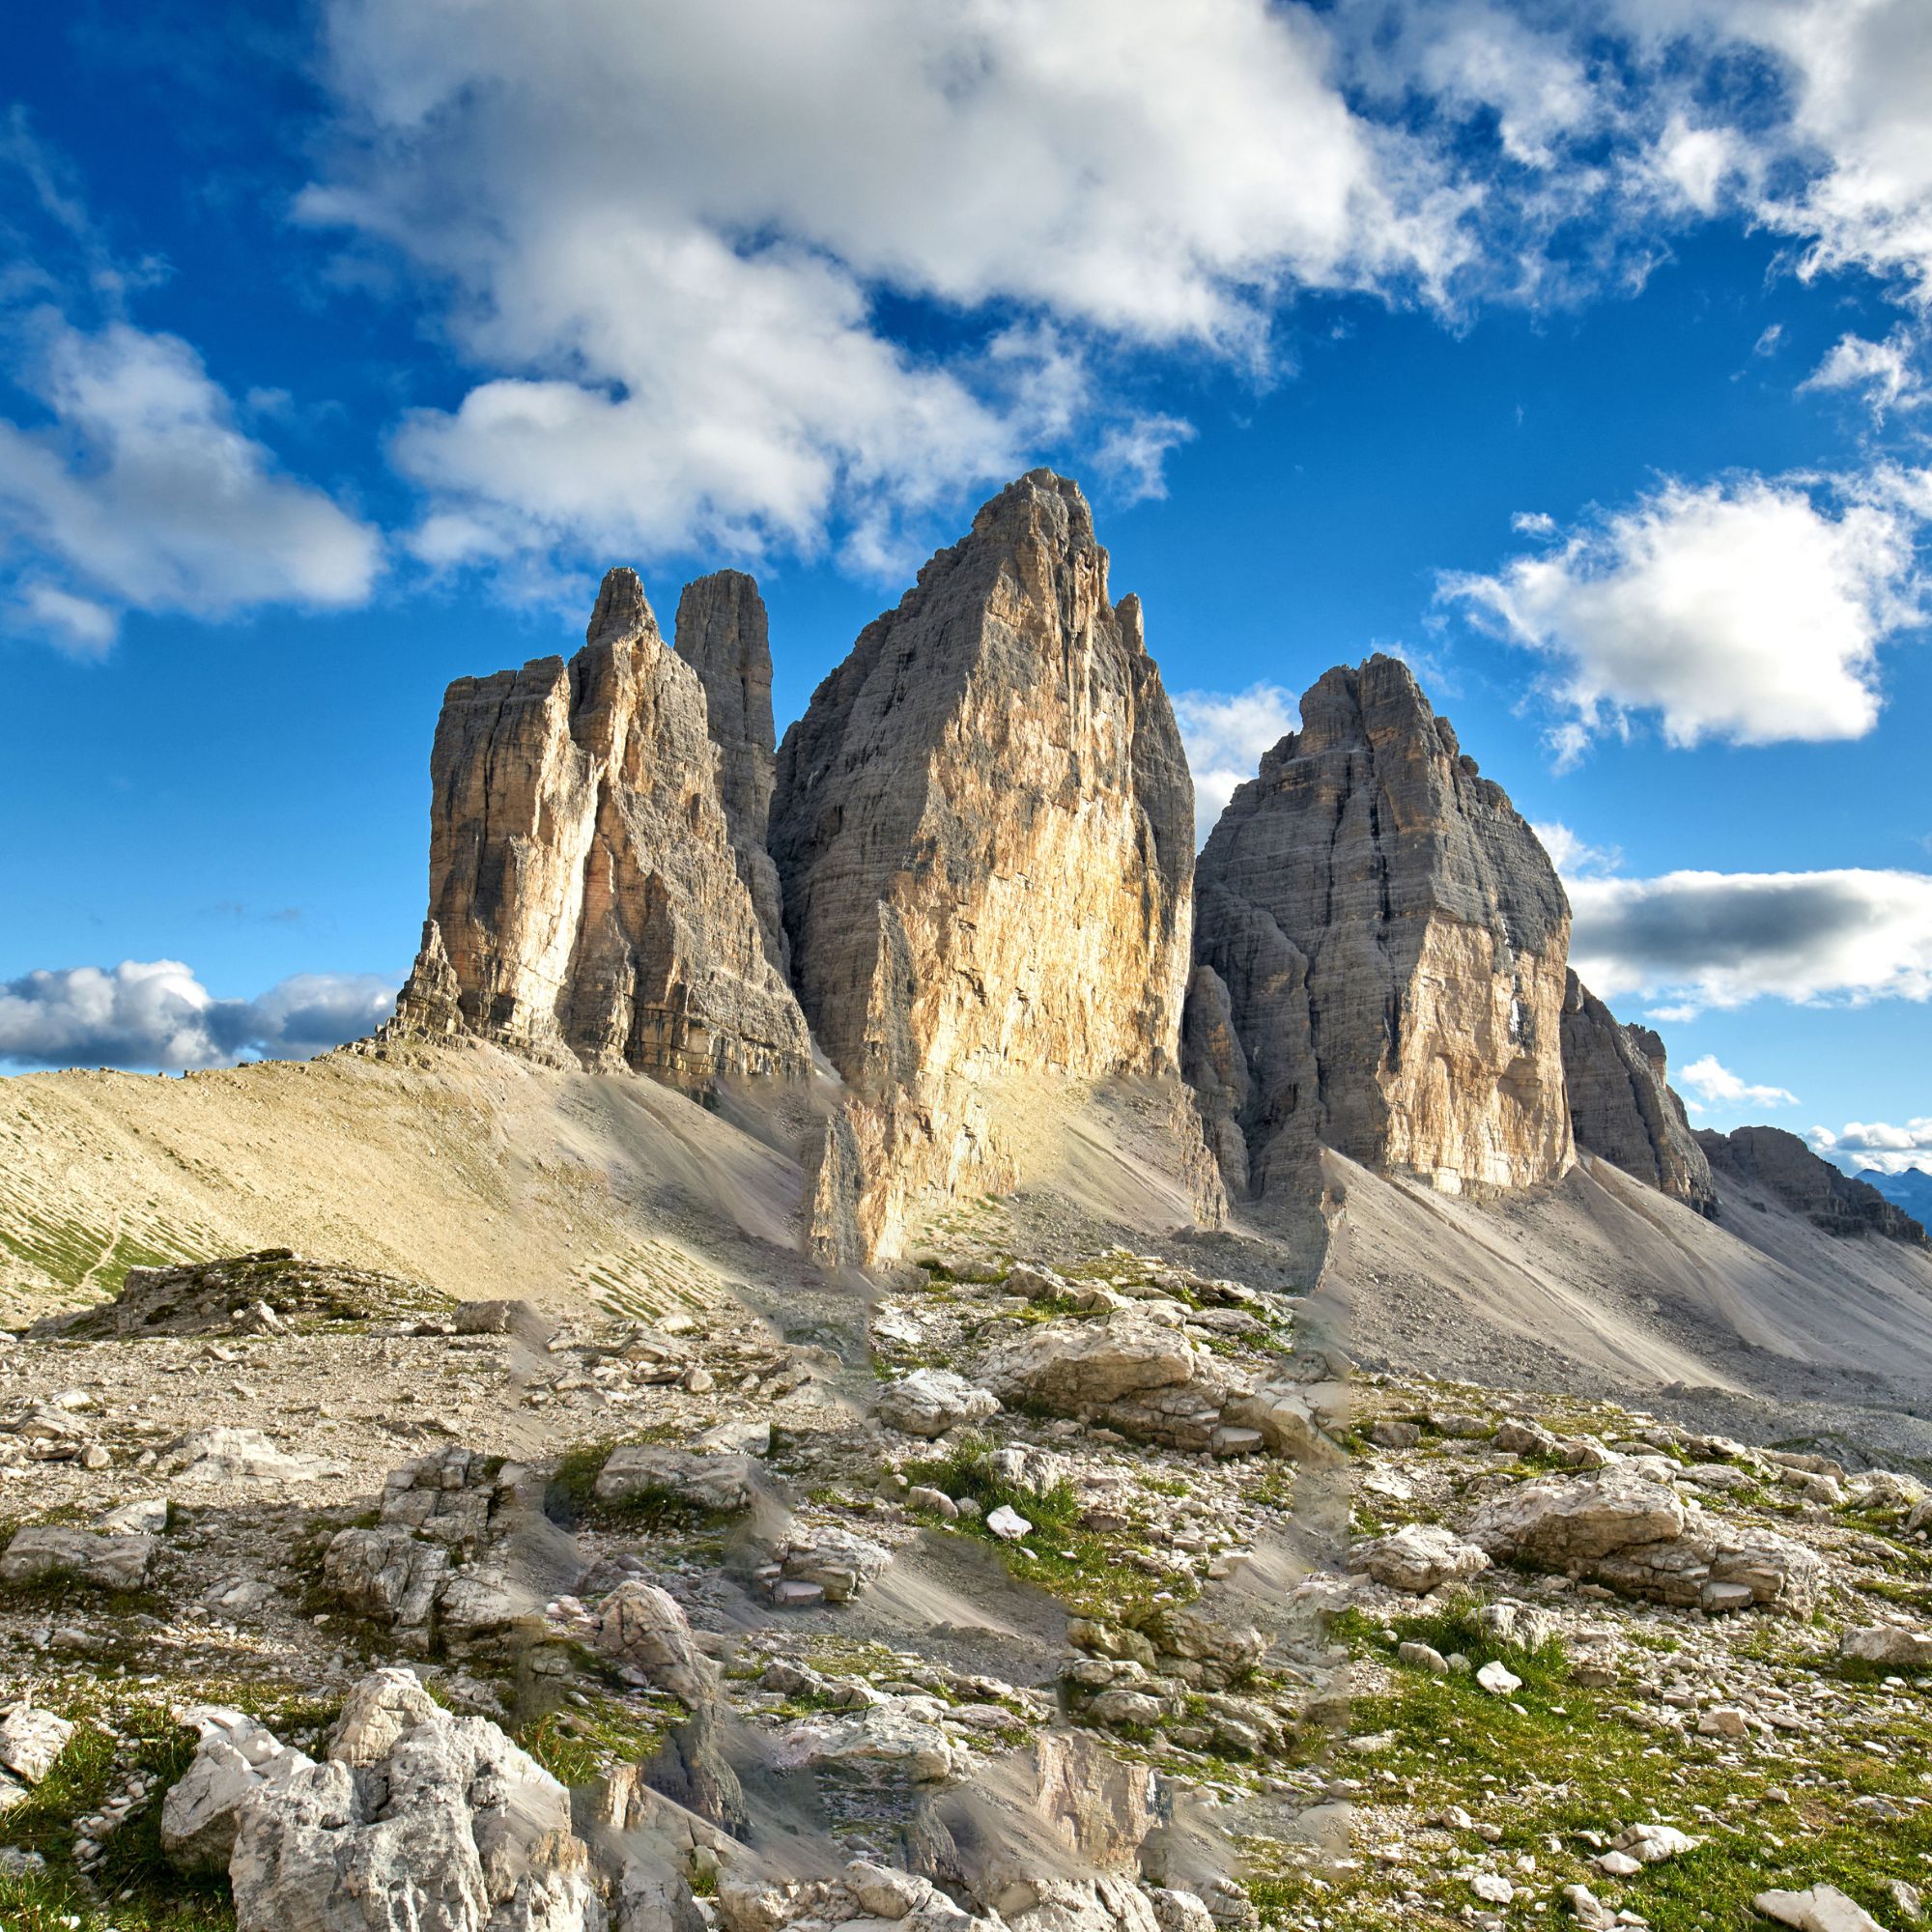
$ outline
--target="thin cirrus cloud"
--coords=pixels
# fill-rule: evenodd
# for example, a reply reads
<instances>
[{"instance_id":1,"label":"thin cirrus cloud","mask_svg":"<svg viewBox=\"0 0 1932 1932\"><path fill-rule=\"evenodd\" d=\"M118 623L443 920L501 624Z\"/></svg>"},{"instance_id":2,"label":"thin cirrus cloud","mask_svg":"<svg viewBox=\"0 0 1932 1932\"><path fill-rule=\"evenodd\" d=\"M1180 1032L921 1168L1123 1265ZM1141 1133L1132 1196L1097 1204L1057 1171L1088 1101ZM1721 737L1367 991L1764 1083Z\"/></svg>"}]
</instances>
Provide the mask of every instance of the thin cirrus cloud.
<instances>
[{"instance_id":1,"label":"thin cirrus cloud","mask_svg":"<svg viewBox=\"0 0 1932 1932\"><path fill-rule=\"evenodd\" d=\"M1685 749L1712 740L1737 744L1856 739L1874 727L1880 709L1878 648L1925 615L1915 543L1932 498L1932 472L1884 469L1828 491L1820 485L1749 476L1694 486L1671 480L1636 503L1518 555L1492 574L1446 574L1437 595L1487 630L1546 659L1545 693L1558 714L1549 735L1560 765L1574 763L1602 733L1627 733L1635 719L1654 715L1667 743Z\"/></svg>"},{"instance_id":2,"label":"thin cirrus cloud","mask_svg":"<svg viewBox=\"0 0 1932 1932\"><path fill-rule=\"evenodd\" d=\"M283 980L254 999L217 999L182 961L126 961L111 966L35 971L0 985L0 1064L17 1067L85 1065L170 1071L231 1065L245 1058L307 1058L367 1033L390 1015L397 983L375 975L301 974Z\"/></svg>"},{"instance_id":3,"label":"thin cirrus cloud","mask_svg":"<svg viewBox=\"0 0 1932 1932\"><path fill-rule=\"evenodd\" d=\"M1922 1003L1932 996L1932 876L1906 870L1849 869L1760 874L1684 870L1651 878L1572 877L1565 880L1573 907L1572 962L1583 981L1608 1002L1634 994L1655 1018L1682 1020L1711 1009L1735 1009L1768 997L1810 1005L1862 1005L1889 997Z\"/></svg>"},{"instance_id":4,"label":"thin cirrus cloud","mask_svg":"<svg viewBox=\"0 0 1932 1932\"><path fill-rule=\"evenodd\" d=\"M24 335L34 346L19 380L44 406L52 420L33 430L0 419L0 528L36 557L14 585L15 614L75 655L99 656L112 644L125 609L217 618L270 604L331 609L360 604L371 589L382 551L378 534L315 487L282 472L268 448L239 428L232 402L186 342L114 320L91 333L43 309L29 319Z\"/></svg>"},{"instance_id":5,"label":"thin cirrus cloud","mask_svg":"<svg viewBox=\"0 0 1932 1932\"><path fill-rule=\"evenodd\" d=\"M1255 776L1264 754L1299 724L1295 696L1281 688L1262 681L1239 693L1189 691L1175 694L1172 700L1194 784L1197 844L1204 842L1237 786Z\"/></svg>"}]
</instances>

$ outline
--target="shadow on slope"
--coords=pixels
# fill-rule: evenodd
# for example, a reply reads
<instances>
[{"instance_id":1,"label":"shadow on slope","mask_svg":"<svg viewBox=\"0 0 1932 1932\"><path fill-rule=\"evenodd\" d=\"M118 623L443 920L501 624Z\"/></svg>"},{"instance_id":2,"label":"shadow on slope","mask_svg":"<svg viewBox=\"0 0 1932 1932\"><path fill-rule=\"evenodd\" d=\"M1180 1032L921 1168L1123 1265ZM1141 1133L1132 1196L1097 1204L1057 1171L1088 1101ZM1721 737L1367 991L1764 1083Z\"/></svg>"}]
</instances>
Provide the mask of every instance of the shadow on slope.
<instances>
[{"instance_id":1,"label":"shadow on slope","mask_svg":"<svg viewBox=\"0 0 1932 1932\"><path fill-rule=\"evenodd\" d=\"M1705 1426L1727 1426L1757 1440L1794 1435L1841 1436L1877 1454L1932 1455L1932 1430L1918 1416L1932 1407L1932 1258L1891 1241L1829 1236L1773 1200L1727 1186L1717 1224L1591 1157L1553 1187L1492 1202L1445 1196L1386 1179L1330 1152L1322 1170L1336 1211L1321 1293L1343 1303L1342 1321L1362 1366L1503 1385L1634 1398L1662 1412L1694 1388Z\"/></svg>"}]
</instances>

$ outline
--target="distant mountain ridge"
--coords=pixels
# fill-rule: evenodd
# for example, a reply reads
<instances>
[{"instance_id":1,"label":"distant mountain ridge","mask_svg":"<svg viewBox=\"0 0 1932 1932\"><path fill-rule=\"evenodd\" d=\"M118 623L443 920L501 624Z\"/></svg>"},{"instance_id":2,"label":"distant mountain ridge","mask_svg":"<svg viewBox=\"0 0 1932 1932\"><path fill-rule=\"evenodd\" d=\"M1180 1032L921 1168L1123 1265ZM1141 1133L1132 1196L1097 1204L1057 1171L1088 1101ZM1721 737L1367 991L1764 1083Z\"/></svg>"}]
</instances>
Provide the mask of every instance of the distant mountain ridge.
<instances>
[{"instance_id":1,"label":"distant mountain ridge","mask_svg":"<svg viewBox=\"0 0 1932 1932\"><path fill-rule=\"evenodd\" d=\"M1932 1172L1921 1168L1913 1168L1897 1174L1888 1174L1872 1169L1863 1170L1854 1178L1878 1192L1922 1224L1932 1225Z\"/></svg>"}]
</instances>

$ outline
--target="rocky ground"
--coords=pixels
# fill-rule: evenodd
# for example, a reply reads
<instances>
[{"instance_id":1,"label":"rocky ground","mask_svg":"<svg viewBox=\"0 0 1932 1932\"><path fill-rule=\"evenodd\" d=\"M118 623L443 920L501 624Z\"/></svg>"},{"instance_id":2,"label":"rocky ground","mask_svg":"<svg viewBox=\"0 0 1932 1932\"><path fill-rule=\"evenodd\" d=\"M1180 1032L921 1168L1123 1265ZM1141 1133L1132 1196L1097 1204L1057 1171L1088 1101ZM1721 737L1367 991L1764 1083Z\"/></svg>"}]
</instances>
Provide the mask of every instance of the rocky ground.
<instances>
[{"instance_id":1,"label":"rocky ground","mask_svg":"<svg viewBox=\"0 0 1932 1932\"><path fill-rule=\"evenodd\" d=\"M646 1322L473 1301L275 1252L217 1268L135 1271L117 1305L16 1333L0 1357L0 1923L26 1928L185 1925L763 1932L838 1925L1066 1932L1624 1922L1668 1928L1793 1925L1913 1924L1927 1867L1932 1506L1920 1482L1575 1399L1420 1380L1353 1377L1267 1250L1087 1251L1013 1260L960 1233L867 1302L843 1289L763 1315L722 1292Z\"/></svg>"}]
</instances>

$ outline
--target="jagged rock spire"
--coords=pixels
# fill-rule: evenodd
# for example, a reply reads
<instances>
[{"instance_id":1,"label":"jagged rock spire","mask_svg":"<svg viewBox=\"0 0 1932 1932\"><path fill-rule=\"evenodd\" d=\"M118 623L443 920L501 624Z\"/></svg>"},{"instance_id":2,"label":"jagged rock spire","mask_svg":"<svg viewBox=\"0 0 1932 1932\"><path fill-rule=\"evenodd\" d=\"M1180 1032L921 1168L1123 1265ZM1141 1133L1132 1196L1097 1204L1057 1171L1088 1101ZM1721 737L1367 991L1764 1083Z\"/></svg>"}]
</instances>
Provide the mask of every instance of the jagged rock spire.
<instances>
[{"instance_id":1,"label":"jagged rock spire","mask_svg":"<svg viewBox=\"0 0 1932 1932\"><path fill-rule=\"evenodd\" d=\"M687 584L679 601L675 629L676 652L695 668L704 688L710 734L720 751L720 792L737 864L758 913L772 958L787 971L788 959L778 874L766 846L776 764L776 738L772 703L772 666L766 610L753 577L725 569Z\"/></svg>"},{"instance_id":2,"label":"jagged rock spire","mask_svg":"<svg viewBox=\"0 0 1932 1932\"><path fill-rule=\"evenodd\" d=\"M698 674L665 644L636 572L619 567L605 576L583 646L568 665L554 656L448 687L432 754L431 916L405 1003L442 1029L452 1007L464 1029L543 1058L631 1069L697 1093L725 1073L806 1075L811 1055L805 1020L773 957L733 855Z\"/></svg>"},{"instance_id":3,"label":"jagged rock spire","mask_svg":"<svg viewBox=\"0 0 1932 1932\"><path fill-rule=\"evenodd\" d=\"M859 1110L827 1171L863 1175L856 1221L867 1248L887 1247L910 1204L1001 1172L999 1107L981 1092L992 1081L1039 1074L1075 1081L1123 1072L1174 1074L1187 963L1192 790L1172 709L1144 643L1137 601L1109 601L1106 558L1077 485L1037 469L981 507L966 539L932 557L898 607L870 624L781 744L771 830L798 990L819 1044L849 1082Z\"/></svg>"}]
</instances>

